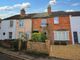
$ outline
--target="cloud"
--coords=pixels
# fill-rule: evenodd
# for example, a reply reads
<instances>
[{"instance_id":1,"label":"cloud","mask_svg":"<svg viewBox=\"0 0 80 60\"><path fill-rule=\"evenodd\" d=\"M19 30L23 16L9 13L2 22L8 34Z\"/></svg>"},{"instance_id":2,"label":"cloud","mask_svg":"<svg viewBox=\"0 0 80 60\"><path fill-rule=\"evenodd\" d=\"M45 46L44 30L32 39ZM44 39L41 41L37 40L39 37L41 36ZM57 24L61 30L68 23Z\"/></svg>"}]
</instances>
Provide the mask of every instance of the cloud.
<instances>
[{"instance_id":1,"label":"cloud","mask_svg":"<svg viewBox=\"0 0 80 60\"><path fill-rule=\"evenodd\" d=\"M3 6L5 7L0 7L0 8L1 11L6 10L10 10L14 8L9 6Z\"/></svg>"},{"instance_id":2,"label":"cloud","mask_svg":"<svg viewBox=\"0 0 80 60\"><path fill-rule=\"evenodd\" d=\"M16 4L12 6L6 6L0 7L0 11L12 10L15 8L22 8L20 9L25 8L29 8L30 7L30 3L28 2L20 4Z\"/></svg>"},{"instance_id":3,"label":"cloud","mask_svg":"<svg viewBox=\"0 0 80 60\"><path fill-rule=\"evenodd\" d=\"M5 13L0 13L0 18L3 19L14 15L19 14L18 12L14 11L7 11L5 15Z\"/></svg>"},{"instance_id":4,"label":"cloud","mask_svg":"<svg viewBox=\"0 0 80 60\"><path fill-rule=\"evenodd\" d=\"M44 12L47 12L47 9L45 9Z\"/></svg>"},{"instance_id":5,"label":"cloud","mask_svg":"<svg viewBox=\"0 0 80 60\"><path fill-rule=\"evenodd\" d=\"M71 10L67 10L64 12L73 12L75 10L69 9Z\"/></svg>"},{"instance_id":6,"label":"cloud","mask_svg":"<svg viewBox=\"0 0 80 60\"><path fill-rule=\"evenodd\" d=\"M78 6L80 4L78 3L74 3L70 6Z\"/></svg>"},{"instance_id":7,"label":"cloud","mask_svg":"<svg viewBox=\"0 0 80 60\"><path fill-rule=\"evenodd\" d=\"M30 7L30 3L22 3L21 8L26 8Z\"/></svg>"},{"instance_id":8,"label":"cloud","mask_svg":"<svg viewBox=\"0 0 80 60\"><path fill-rule=\"evenodd\" d=\"M50 5L54 5L56 2L56 0L50 0L49 3Z\"/></svg>"}]
</instances>

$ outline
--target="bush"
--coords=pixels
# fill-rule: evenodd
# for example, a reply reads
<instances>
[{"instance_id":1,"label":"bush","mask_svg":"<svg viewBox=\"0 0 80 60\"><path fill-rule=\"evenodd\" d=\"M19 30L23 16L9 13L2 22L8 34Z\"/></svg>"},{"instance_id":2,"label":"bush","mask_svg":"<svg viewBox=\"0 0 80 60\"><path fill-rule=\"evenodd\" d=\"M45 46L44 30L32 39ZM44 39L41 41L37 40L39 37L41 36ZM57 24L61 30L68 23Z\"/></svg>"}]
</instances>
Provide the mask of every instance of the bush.
<instances>
[{"instance_id":1,"label":"bush","mask_svg":"<svg viewBox=\"0 0 80 60\"><path fill-rule=\"evenodd\" d=\"M14 41L12 45L12 49L13 47L15 51L19 51L19 49L22 50L26 50L27 47L26 46L27 41L23 41L23 40L18 39ZM18 43L22 42L21 43L21 44ZM20 48L19 46L20 44Z\"/></svg>"},{"instance_id":2,"label":"bush","mask_svg":"<svg viewBox=\"0 0 80 60\"><path fill-rule=\"evenodd\" d=\"M15 40L13 43L13 47L15 51L18 51L18 40Z\"/></svg>"},{"instance_id":3,"label":"bush","mask_svg":"<svg viewBox=\"0 0 80 60\"><path fill-rule=\"evenodd\" d=\"M39 42L45 42L46 38L47 39L45 34L43 33L33 33L32 36L32 41Z\"/></svg>"}]
</instances>

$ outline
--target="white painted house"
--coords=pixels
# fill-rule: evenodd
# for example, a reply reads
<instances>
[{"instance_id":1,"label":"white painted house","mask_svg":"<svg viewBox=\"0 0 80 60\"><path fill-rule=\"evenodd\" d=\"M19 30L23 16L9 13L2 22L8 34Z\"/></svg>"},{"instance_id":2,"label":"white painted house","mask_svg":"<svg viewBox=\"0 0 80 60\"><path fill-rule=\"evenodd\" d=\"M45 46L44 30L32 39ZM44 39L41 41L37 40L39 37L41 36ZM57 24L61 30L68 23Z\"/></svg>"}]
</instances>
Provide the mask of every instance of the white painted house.
<instances>
[{"instance_id":1,"label":"white painted house","mask_svg":"<svg viewBox=\"0 0 80 60\"><path fill-rule=\"evenodd\" d=\"M13 20L13 23L11 20L4 20L6 21L1 21L1 25L0 34L0 40L9 39L15 39L16 38L15 34L16 30L16 20ZM12 22L13 24L10 23Z\"/></svg>"},{"instance_id":2,"label":"white painted house","mask_svg":"<svg viewBox=\"0 0 80 60\"><path fill-rule=\"evenodd\" d=\"M1 27L0 30L0 40L11 39L16 39L20 38L23 33L25 33L28 39L31 39L32 27L32 22L31 18L32 14L27 14L26 16L24 9L22 9L21 12L21 14L12 16L4 19L4 20L1 21L0 26Z\"/></svg>"},{"instance_id":3,"label":"white painted house","mask_svg":"<svg viewBox=\"0 0 80 60\"><path fill-rule=\"evenodd\" d=\"M71 28L72 36L72 40L73 44L79 43L80 45L80 15L76 15L78 16L70 16L70 20Z\"/></svg>"},{"instance_id":4,"label":"white painted house","mask_svg":"<svg viewBox=\"0 0 80 60\"><path fill-rule=\"evenodd\" d=\"M27 20L23 19L25 20L5 20L1 21L0 26L1 26L0 33L0 40L11 39L16 39L20 38L21 34L24 33L28 36L28 39L31 39L31 33L32 29L31 31L32 27L32 23L31 19L25 19Z\"/></svg>"}]
</instances>

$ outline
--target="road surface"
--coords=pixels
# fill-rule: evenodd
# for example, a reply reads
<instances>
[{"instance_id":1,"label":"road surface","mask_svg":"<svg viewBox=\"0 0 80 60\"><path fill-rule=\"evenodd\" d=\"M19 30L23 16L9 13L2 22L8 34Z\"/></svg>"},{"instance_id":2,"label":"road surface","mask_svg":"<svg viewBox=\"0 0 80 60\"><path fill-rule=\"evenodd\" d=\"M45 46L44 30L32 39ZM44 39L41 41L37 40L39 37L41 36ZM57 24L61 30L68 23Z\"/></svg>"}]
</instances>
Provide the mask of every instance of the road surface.
<instances>
[{"instance_id":1,"label":"road surface","mask_svg":"<svg viewBox=\"0 0 80 60\"><path fill-rule=\"evenodd\" d=\"M5 54L0 53L0 60L20 60L20 59L9 56Z\"/></svg>"}]
</instances>

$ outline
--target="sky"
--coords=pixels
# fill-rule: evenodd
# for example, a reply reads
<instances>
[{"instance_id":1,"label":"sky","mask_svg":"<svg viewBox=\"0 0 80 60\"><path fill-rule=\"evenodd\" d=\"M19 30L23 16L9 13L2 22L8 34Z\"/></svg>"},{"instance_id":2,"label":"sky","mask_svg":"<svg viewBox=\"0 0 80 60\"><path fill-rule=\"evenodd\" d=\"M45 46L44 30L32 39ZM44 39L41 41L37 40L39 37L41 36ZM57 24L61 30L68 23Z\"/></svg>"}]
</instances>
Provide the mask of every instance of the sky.
<instances>
[{"instance_id":1,"label":"sky","mask_svg":"<svg viewBox=\"0 0 80 60\"><path fill-rule=\"evenodd\" d=\"M35 13L46 12L47 10L48 5L50 4L52 8L52 11L64 11L68 12L73 11L80 11L80 0L0 0L0 18L4 18L18 14L19 14L21 9L24 8L26 10L26 14L29 13Z\"/></svg>"}]
</instances>

